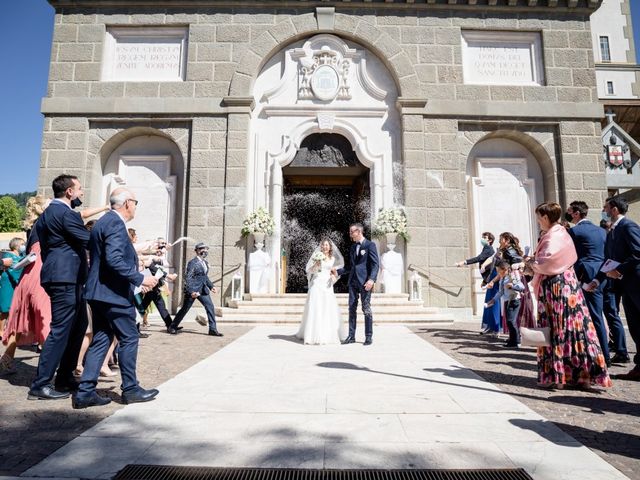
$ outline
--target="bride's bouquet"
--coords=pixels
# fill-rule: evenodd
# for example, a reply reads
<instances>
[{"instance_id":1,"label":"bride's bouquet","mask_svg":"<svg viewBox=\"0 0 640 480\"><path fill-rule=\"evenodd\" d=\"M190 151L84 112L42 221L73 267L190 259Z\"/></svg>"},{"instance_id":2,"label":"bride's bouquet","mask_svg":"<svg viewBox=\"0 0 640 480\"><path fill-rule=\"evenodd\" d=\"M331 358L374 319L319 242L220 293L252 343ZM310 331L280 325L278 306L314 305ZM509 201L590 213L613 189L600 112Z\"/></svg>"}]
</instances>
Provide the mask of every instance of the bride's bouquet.
<instances>
[{"instance_id":1,"label":"bride's bouquet","mask_svg":"<svg viewBox=\"0 0 640 480\"><path fill-rule=\"evenodd\" d=\"M318 251L313 253L312 257L311 257L314 262L321 262L327 259L324 253L320 251Z\"/></svg>"}]
</instances>

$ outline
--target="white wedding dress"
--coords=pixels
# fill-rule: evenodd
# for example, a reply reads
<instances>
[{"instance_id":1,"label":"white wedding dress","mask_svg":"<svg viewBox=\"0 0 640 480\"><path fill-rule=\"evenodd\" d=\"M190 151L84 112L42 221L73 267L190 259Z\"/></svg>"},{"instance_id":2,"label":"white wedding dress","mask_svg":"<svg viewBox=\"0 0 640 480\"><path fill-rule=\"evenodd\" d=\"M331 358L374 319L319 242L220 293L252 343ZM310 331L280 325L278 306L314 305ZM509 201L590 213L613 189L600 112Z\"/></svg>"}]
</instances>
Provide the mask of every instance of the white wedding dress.
<instances>
[{"instance_id":1,"label":"white wedding dress","mask_svg":"<svg viewBox=\"0 0 640 480\"><path fill-rule=\"evenodd\" d=\"M305 344L338 344L346 337L341 318L341 312L333 288L333 284L330 274L336 258L331 258L321 262L320 268L314 266L309 272L309 288L301 323L296 337L303 340Z\"/></svg>"}]
</instances>

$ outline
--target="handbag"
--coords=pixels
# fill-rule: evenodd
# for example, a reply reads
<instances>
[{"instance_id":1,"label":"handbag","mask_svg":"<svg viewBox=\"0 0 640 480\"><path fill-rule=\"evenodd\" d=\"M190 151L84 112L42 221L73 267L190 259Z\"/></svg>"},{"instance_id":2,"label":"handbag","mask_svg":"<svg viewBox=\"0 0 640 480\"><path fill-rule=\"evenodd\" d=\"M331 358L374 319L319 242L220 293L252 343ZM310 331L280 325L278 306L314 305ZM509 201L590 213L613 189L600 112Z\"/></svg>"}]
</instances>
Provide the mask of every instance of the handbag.
<instances>
[{"instance_id":1,"label":"handbag","mask_svg":"<svg viewBox=\"0 0 640 480\"><path fill-rule=\"evenodd\" d=\"M536 327L534 328L520 327L521 345L525 346L542 347L547 347L551 346L550 337L550 327Z\"/></svg>"}]
</instances>

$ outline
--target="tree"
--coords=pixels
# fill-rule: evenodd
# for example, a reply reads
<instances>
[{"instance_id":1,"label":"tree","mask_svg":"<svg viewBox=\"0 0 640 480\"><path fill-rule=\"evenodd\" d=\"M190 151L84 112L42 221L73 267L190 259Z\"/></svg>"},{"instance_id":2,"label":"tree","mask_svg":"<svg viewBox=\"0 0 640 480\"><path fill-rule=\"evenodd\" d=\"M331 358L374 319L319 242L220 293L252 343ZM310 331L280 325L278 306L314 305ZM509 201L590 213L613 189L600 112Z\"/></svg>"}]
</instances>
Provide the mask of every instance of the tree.
<instances>
[{"instance_id":1,"label":"tree","mask_svg":"<svg viewBox=\"0 0 640 480\"><path fill-rule=\"evenodd\" d=\"M14 232L21 231L22 227L21 223L23 215L17 201L10 197L7 196L0 198L0 232Z\"/></svg>"}]
</instances>

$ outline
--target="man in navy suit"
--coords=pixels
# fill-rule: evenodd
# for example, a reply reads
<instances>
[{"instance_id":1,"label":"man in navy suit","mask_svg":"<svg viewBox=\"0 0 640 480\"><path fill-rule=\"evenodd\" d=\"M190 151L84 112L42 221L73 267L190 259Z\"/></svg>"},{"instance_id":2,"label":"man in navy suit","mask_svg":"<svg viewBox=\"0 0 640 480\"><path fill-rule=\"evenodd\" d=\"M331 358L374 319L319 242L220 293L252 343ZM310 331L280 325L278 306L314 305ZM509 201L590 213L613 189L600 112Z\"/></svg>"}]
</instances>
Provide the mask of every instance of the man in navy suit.
<instances>
[{"instance_id":1,"label":"man in navy suit","mask_svg":"<svg viewBox=\"0 0 640 480\"><path fill-rule=\"evenodd\" d=\"M157 389L146 390L139 386L136 374L137 353L139 338L136 322L134 302L134 287L140 287L147 292L157 284L157 279L151 276L146 277L139 272L137 255L128 235L125 223L134 218L138 202L132 192L124 188L118 188L112 192L110 198L111 210L96 222L92 230L89 244L90 256L90 267L85 289L85 295L91 307L93 323L93 339L86 356L84 369L77 394L73 398L72 407L78 409L108 404L110 399L100 396L95 392L100 370L114 336L119 340L119 363L122 379L122 399L125 404L150 401L159 393Z\"/></svg>"},{"instance_id":2,"label":"man in navy suit","mask_svg":"<svg viewBox=\"0 0 640 480\"><path fill-rule=\"evenodd\" d=\"M584 284L590 283L596 276L605 260L604 251L606 236L604 230L587 219L588 205L582 201L573 201L567 209L565 219L575 225L569 231L577 252L578 259L574 265L577 280ZM607 365L611 364L608 344L608 335L603 316L603 289L606 285L602 284L592 291L584 291L585 298Z\"/></svg>"},{"instance_id":3,"label":"man in navy suit","mask_svg":"<svg viewBox=\"0 0 640 480\"><path fill-rule=\"evenodd\" d=\"M87 273L86 247L89 240L89 234L79 213L73 210L82 203L83 192L81 185L76 176L60 175L53 180L52 185L54 199L36 222L36 232L41 244L43 266L41 274L41 284L51 299L51 330L43 346L39 361L36 375L28 394L28 399L41 399L46 400L67 398L70 391L78 387L73 375L88 320L86 306L81 292ZM57 370L55 386L51 383Z\"/></svg>"},{"instance_id":4,"label":"man in navy suit","mask_svg":"<svg viewBox=\"0 0 640 480\"><path fill-rule=\"evenodd\" d=\"M332 272L339 275L348 274L349 296L349 333L343 344L355 343L356 324L358 301L360 297L365 323L365 340L364 345L372 345L372 327L373 323L371 305L370 306L372 290L376 281L379 268L379 260L375 243L366 239L363 234L364 228L362 224L357 223L350 225L350 237L354 243L350 249L350 266Z\"/></svg>"},{"instance_id":5,"label":"man in navy suit","mask_svg":"<svg viewBox=\"0 0 640 480\"><path fill-rule=\"evenodd\" d=\"M608 234L605 249L605 257L619 263L614 269L607 272L600 272L597 278L589 285L590 289L596 288L606 277L614 281L614 287L622 292L622 302L625 310L627 323L631 336L636 346L636 353L633 360L635 367L629 372L615 377L619 379L640 381L640 290L638 286L640 282L640 225L625 217L628 207L627 201L620 197L611 197L606 200L603 209L603 218L612 222L612 227Z\"/></svg>"},{"instance_id":6,"label":"man in navy suit","mask_svg":"<svg viewBox=\"0 0 640 480\"><path fill-rule=\"evenodd\" d=\"M209 248L206 244L201 242L195 246L195 256L187 265L184 288L184 301L182 306L176 315L168 330L169 334L177 334L179 330L179 325L197 298L205 309L207 315L208 327L208 334L212 336L224 336L217 329L215 317L215 308L210 296L210 292L217 293L217 289L208 277L209 266L206 260Z\"/></svg>"}]
</instances>

